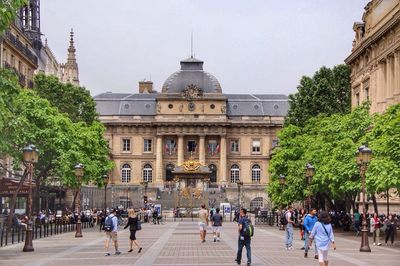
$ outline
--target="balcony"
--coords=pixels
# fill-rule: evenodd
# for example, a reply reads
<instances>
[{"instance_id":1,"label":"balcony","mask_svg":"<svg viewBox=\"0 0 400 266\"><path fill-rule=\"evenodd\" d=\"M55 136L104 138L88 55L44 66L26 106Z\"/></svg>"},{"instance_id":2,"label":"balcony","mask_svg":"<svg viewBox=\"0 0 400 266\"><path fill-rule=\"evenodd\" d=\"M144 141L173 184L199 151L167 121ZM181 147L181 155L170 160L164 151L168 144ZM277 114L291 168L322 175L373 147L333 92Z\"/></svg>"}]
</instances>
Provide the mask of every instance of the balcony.
<instances>
[{"instance_id":1,"label":"balcony","mask_svg":"<svg viewBox=\"0 0 400 266\"><path fill-rule=\"evenodd\" d=\"M28 85L29 88L33 88L33 83L34 82L29 80L27 85L26 82L26 76L19 72L16 68L12 67L9 63L5 61L4 64L4 68L8 69L13 70L18 77L19 84L23 87L26 87L24 86ZM32 87L30 87L31 85Z\"/></svg>"},{"instance_id":2,"label":"balcony","mask_svg":"<svg viewBox=\"0 0 400 266\"><path fill-rule=\"evenodd\" d=\"M4 36L4 38L8 43L12 44L15 48L17 50L21 53L27 58L31 61L31 63L35 65L36 67L38 64L38 59L36 55L25 45L20 41L10 32L6 32Z\"/></svg>"}]
</instances>

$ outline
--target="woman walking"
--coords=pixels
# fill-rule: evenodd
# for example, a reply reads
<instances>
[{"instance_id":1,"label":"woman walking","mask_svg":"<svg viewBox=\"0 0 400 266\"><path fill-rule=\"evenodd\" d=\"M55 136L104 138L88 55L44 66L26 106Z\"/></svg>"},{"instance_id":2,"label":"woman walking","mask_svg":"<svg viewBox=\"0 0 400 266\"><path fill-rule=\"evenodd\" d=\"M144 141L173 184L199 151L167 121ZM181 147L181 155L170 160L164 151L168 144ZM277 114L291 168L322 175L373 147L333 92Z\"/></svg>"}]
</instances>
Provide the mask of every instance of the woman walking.
<instances>
[{"instance_id":1,"label":"woman walking","mask_svg":"<svg viewBox=\"0 0 400 266\"><path fill-rule=\"evenodd\" d=\"M374 213L373 217L371 217L370 222L370 230L373 234L373 245L376 245L381 246L381 244L379 240L380 230L380 226L381 222L379 217L378 217L377 213Z\"/></svg>"},{"instance_id":2,"label":"woman walking","mask_svg":"<svg viewBox=\"0 0 400 266\"><path fill-rule=\"evenodd\" d=\"M312 230L310 237L311 241L309 241L309 246L311 246L314 239L315 239L315 243L318 250L318 258L320 266L328 266L328 251L332 242L332 246L336 251L336 245L334 241L334 236L332 227L331 222L331 218L328 212L322 211L319 216L318 220L315 224Z\"/></svg>"},{"instance_id":3,"label":"woman walking","mask_svg":"<svg viewBox=\"0 0 400 266\"><path fill-rule=\"evenodd\" d=\"M137 215L135 215L135 211L133 209L129 209L128 214L128 222L124 228L125 230L129 225L130 235L130 250L127 252L132 252L133 250L133 244L135 244L135 246L139 248L138 252L139 254L142 250L137 240L136 239L136 231L141 230L141 229Z\"/></svg>"},{"instance_id":4,"label":"woman walking","mask_svg":"<svg viewBox=\"0 0 400 266\"><path fill-rule=\"evenodd\" d=\"M388 245L388 241L390 237L391 242L392 246L394 242L394 237L396 229L397 223L397 218L396 220L392 214L390 214L387 219L386 219L384 223L386 226L386 231L385 229L386 235L385 241L386 245Z\"/></svg>"}]
</instances>

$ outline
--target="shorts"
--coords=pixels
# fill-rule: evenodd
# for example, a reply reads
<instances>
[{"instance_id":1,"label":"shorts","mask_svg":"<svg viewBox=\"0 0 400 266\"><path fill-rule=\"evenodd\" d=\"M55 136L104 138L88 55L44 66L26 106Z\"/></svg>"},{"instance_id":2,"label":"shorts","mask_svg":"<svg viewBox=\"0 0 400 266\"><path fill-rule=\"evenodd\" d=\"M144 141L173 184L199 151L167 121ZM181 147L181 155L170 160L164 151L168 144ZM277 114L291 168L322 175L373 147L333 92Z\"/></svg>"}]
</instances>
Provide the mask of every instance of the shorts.
<instances>
[{"instance_id":1,"label":"shorts","mask_svg":"<svg viewBox=\"0 0 400 266\"><path fill-rule=\"evenodd\" d=\"M131 230L130 233L130 240L136 240L136 230Z\"/></svg>"},{"instance_id":2,"label":"shorts","mask_svg":"<svg viewBox=\"0 0 400 266\"><path fill-rule=\"evenodd\" d=\"M318 249L318 259L320 263L324 263L323 262L328 260L328 250L322 250Z\"/></svg>"},{"instance_id":3,"label":"shorts","mask_svg":"<svg viewBox=\"0 0 400 266\"><path fill-rule=\"evenodd\" d=\"M198 223L199 227L199 230L202 231L206 231L207 229L207 225L205 223L201 222Z\"/></svg>"},{"instance_id":4,"label":"shorts","mask_svg":"<svg viewBox=\"0 0 400 266\"><path fill-rule=\"evenodd\" d=\"M118 241L117 232L111 231L113 232L106 232L106 234L107 240L111 239L113 241Z\"/></svg>"},{"instance_id":5,"label":"shorts","mask_svg":"<svg viewBox=\"0 0 400 266\"><path fill-rule=\"evenodd\" d=\"M222 227L220 226L213 226L212 229L213 227L213 232L216 233L220 233L222 229Z\"/></svg>"}]
</instances>

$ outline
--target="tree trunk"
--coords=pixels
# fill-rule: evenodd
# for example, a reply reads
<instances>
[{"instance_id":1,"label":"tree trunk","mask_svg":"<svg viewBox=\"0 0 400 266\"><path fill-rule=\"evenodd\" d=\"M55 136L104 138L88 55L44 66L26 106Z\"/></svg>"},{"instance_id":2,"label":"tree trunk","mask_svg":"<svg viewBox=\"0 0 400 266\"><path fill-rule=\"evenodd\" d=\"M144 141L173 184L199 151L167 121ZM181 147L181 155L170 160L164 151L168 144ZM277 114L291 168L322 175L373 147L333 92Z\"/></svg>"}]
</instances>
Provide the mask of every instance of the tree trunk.
<instances>
[{"instance_id":1,"label":"tree trunk","mask_svg":"<svg viewBox=\"0 0 400 266\"><path fill-rule=\"evenodd\" d=\"M36 177L38 178L35 180L36 188L34 191L35 193L33 195L33 212L39 213L41 211L40 200L40 195L42 180L40 177Z\"/></svg>"},{"instance_id":2,"label":"tree trunk","mask_svg":"<svg viewBox=\"0 0 400 266\"><path fill-rule=\"evenodd\" d=\"M7 230L10 231L11 229L12 219L14 215L15 211L16 200L20 190L28 174L25 168L24 172L23 176L22 176L17 188L16 189L13 194L12 197L10 206L10 210L7 221Z\"/></svg>"},{"instance_id":3,"label":"tree trunk","mask_svg":"<svg viewBox=\"0 0 400 266\"><path fill-rule=\"evenodd\" d=\"M335 207L332 200L327 193L323 193L323 196L326 198L327 202L328 203L331 210L335 210Z\"/></svg>"},{"instance_id":4,"label":"tree trunk","mask_svg":"<svg viewBox=\"0 0 400 266\"><path fill-rule=\"evenodd\" d=\"M374 208L374 212L378 214L379 215L378 211L378 207L376 198L375 194L372 194L372 199Z\"/></svg>"}]
</instances>

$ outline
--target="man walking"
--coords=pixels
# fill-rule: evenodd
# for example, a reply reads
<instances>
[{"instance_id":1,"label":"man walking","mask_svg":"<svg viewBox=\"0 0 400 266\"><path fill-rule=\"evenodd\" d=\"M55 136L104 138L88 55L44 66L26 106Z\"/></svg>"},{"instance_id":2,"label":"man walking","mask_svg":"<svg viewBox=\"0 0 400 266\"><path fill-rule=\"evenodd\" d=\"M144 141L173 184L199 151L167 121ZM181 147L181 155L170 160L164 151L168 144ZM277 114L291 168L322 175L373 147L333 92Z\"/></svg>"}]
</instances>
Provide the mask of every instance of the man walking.
<instances>
[{"instance_id":1,"label":"man walking","mask_svg":"<svg viewBox=\"0 0 400 266\"><path fill-rule=\"evenodd\" d=\"M285 242L286 250L292 250L293 248L293 230L294 220L292 210L293 210L291 206L288 206L287 210L284 214L284 221L283 225L285 226Z\"/></svg>"},{"instance_id":2,"label":"man walking","mask_svg":"<svg viewBox=\"0 0 400 266\"><path fill-rule=\"evenodd\" d=\"M238 230L239 234L238 245L237 257L235 260L238 265L242 264L241 263L242 255L242 251L244 246L246 247L247 261L247 266L251 266L251 236L244 234L245 229L248 227L249 223L251 223L247 216L247 210L244 208L242 208L239 213Z\"/></svg>"},{"instance_id":3,"label":"man walking","mask_svg":"<svg viewBox=\"0 0 400 266\"><path fill-rule=\"evenodd\" d=\"M220 209L218 208L216 208L216 213L214 213L211 217L212 224L213 228L213 232L214 242L219 242L220 240L220 234L222 227L222 222L223 218L221 214L220 213Z\"/></svg>"},{"instance_id":4,"label":"man walking","mask_svg":"<svg viewBox=\"0 0 400 266\"><path fill-rule=\"evenodd\" d=\"M307 214L304 220L304 227L305 231L304 234L305 239L304 248L305 252L304 254L304 258L307 258L308 256L309 244L309 236L311 233L314 226L317 221L317 216L316 214L317 212L315 208L311 209L309 214ZM315 249L314 252L315 256L313 257L316 259L318 259L318 251L315 243L314 248Z\"/></svg>"},{"instance_id":5,"label":"man walking","mask_svg":"<svg viewBox=\"0 0 400 266\"><path fill-rule=\"evenodd\" d=\"M114 244L115 250L115 255L120 255L121 253L118 249L118 239L117 235L118 227L118 218L116 217L116 213L117 213L116 209L112 209L111 213L105 220L105 222L103 227L106 232L105 249L106 251L105 256L109 256L111 255L109 252L110 240L112 240Z\"/></svg>"},{"instance_id":6,"label":"man walking","mask_svg":"<svg viewBox=\"0 0 400 266\"><path fill-rule=\"evenodd\" d=\"M202 208L199 212L199 223L198 223L200 231L200 235L201 243L203 243L207 240L205 240L207 227L208 225L209 218L207 209L205 208L205 204L202 204L201 207Z\"/></svg>"}]
</instances>

